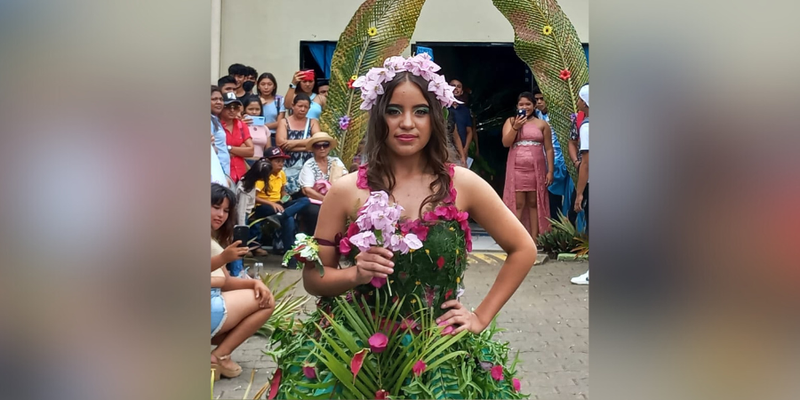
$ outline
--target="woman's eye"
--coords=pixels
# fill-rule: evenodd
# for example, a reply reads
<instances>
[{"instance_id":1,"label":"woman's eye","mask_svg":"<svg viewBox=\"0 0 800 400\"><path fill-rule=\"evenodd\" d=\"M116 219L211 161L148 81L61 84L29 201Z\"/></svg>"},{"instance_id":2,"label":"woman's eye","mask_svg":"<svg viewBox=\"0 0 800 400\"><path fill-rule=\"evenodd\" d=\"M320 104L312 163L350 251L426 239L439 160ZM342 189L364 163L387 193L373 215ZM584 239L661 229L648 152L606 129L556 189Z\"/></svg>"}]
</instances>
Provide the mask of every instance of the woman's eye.
<instances>
[{"instance_id":1,"label":"woman's eye","mask_svg":"<svg viewBox=\"0 0 800 400\"><path fill-rule=\"evenodd\" d=\"M415 114L420 115L425 115L429 113L429 109L425 108L420 108L416 110L415 109Z\"/></svg>"},{"instance_id":2,"label":"woman's eye","mask_svg":"<svg viewBox=\"0 0 800 400\"><path fill-rule=\"evenodd\" d=\"M392 115L399 115L402 113L400 109L391 107L393 108L387 108L387 114Z\"/></svg>"}]
</instances>

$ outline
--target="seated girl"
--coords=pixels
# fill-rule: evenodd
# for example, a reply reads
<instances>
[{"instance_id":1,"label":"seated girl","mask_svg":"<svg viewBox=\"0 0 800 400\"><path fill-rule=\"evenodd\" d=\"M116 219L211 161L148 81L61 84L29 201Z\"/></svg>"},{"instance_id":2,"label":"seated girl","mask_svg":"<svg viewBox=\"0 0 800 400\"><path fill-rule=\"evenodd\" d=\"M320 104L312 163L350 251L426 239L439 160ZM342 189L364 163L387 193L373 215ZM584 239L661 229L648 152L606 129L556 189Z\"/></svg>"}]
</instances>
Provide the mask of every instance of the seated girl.
<instances>
[{"instance_id":1,"label":"seated girl","mask_svg":"<svg viewBox=\"0 0 800 400\"><path fill-rule=\"evenodd\" d=\"M236 199L232 190L212 182L211 187L211 343L217 346L211 353L211 365L215 372L215 381L221 376L233 378L242 373L242 368L230 358L231 353L248 338L254 334L272 315L275 306L273 296L261 279L241 279L230 276L224 265L242 257L247 251L247 247L240 247L241 241L231 243L234 224L236 220Z\"/></svg>"}]
</instances>

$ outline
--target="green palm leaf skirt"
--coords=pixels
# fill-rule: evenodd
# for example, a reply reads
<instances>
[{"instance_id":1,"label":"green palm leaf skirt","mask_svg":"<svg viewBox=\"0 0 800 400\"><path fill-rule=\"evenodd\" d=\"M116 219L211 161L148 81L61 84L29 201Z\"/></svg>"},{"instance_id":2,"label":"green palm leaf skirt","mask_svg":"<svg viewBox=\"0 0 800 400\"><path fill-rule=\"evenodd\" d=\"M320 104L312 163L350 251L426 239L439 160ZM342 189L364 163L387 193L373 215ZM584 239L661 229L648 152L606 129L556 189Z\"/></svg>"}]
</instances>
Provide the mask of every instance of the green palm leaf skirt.
<instances>
[{"instance_id":1,"label":"green palm leaf skirt","mask_svg":"<svg viewBox=\"0 0 800 400\"><path fill-rule=\"evenodd\" d=\"M364 291L353 290L338 298L322 298L300 331L276 331L273 337L273 350L268 352L279 363L271 384L271 398L286 399L365 399L381 398L436 399L516 399L529 397L519 392L519 381L515 378L518 356L509 364L509 343L492 340L498 331L495 321L479 335L464 331L455 335L443 333L443 328L436 325L435 314L441 314L416 295L390 297L384 290Z\"/></svg>"}]
</instances>

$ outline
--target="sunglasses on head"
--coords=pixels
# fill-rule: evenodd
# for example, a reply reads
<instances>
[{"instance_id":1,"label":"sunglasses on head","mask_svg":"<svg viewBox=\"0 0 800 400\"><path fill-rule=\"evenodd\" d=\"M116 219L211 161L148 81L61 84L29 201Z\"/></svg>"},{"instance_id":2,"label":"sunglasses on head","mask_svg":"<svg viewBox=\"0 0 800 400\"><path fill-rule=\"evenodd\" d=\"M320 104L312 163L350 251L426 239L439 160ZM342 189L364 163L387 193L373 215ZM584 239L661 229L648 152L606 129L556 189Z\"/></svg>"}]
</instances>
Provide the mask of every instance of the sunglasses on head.
<instances>
[{"instance_id":1,"label":"sunglasses on head","mask_svg":"<svg viewBox=\"0 0 800 400\"><path fill-rule=\"evenodd\" d=\"M312 147L315 149L325 149L331 146L329 142L318 142L320 143L315 143Z\"/></svg>"}]
</instances>

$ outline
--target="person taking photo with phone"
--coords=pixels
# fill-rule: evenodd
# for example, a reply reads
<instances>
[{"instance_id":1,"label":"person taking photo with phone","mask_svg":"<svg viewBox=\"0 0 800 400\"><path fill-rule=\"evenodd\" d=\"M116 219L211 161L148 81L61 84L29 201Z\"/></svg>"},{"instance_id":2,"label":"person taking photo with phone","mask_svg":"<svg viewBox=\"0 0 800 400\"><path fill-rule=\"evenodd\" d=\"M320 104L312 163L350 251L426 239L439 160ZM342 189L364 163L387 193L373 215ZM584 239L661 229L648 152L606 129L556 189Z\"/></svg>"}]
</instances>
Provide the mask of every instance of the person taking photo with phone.
<instances>
[{"instance_id":1,"label":"person taking photo with phone","mask_svg":"<svg viewBox=\"0 0 800 400\"><path fill-rule=\"evenodd\" d=\"M510 147L508 158L503 199L508 208L515 213L535 241L539 234L550 230L550 216L548 192L547 187L553 182L554 154L549 124L537 118L534 113L534 95L529 92L522 92L518 98L516 116L507 119L502 130L502 143L504 147Z\"/></svg>"},{"instance_id":2,"label":"person taking photo with phone","mask_svg":"<svg viewBox=\"0 0 800 400\"><path fill-rule=\"evenodd\" d=\"M272 315L275 305L274 296L260 279L242 279L230 276L225 265L242 257L247 251L247 247L241 247L241 242L232 240L233 227L236 220L236 199L232 190L212 182L211 188L211 344L217 347L211 351L211 366L215 371L214 379L218 380L222 376L229 378L234 378L241 374L243 368L231 359L232 352L248 338L257 332Z\"/></svg>"},{"instance_id":3,"label":"person taking photo with phone","mask_svg":"<svg viewBox=\"0 0 800 400\"><path fill-rule=\"evenodd\" d=\"M310 106L307 114L308 118L315 119L319 119L326 104L327 99L327 95L318 94L314 93L315 81L315 75L314 70L305 70L301 71L297 71L294 75L284 98L284 108L286 104L292 104L296 95L302 93L308 96L310 100Z\"/></svg>"}]
</instances>

